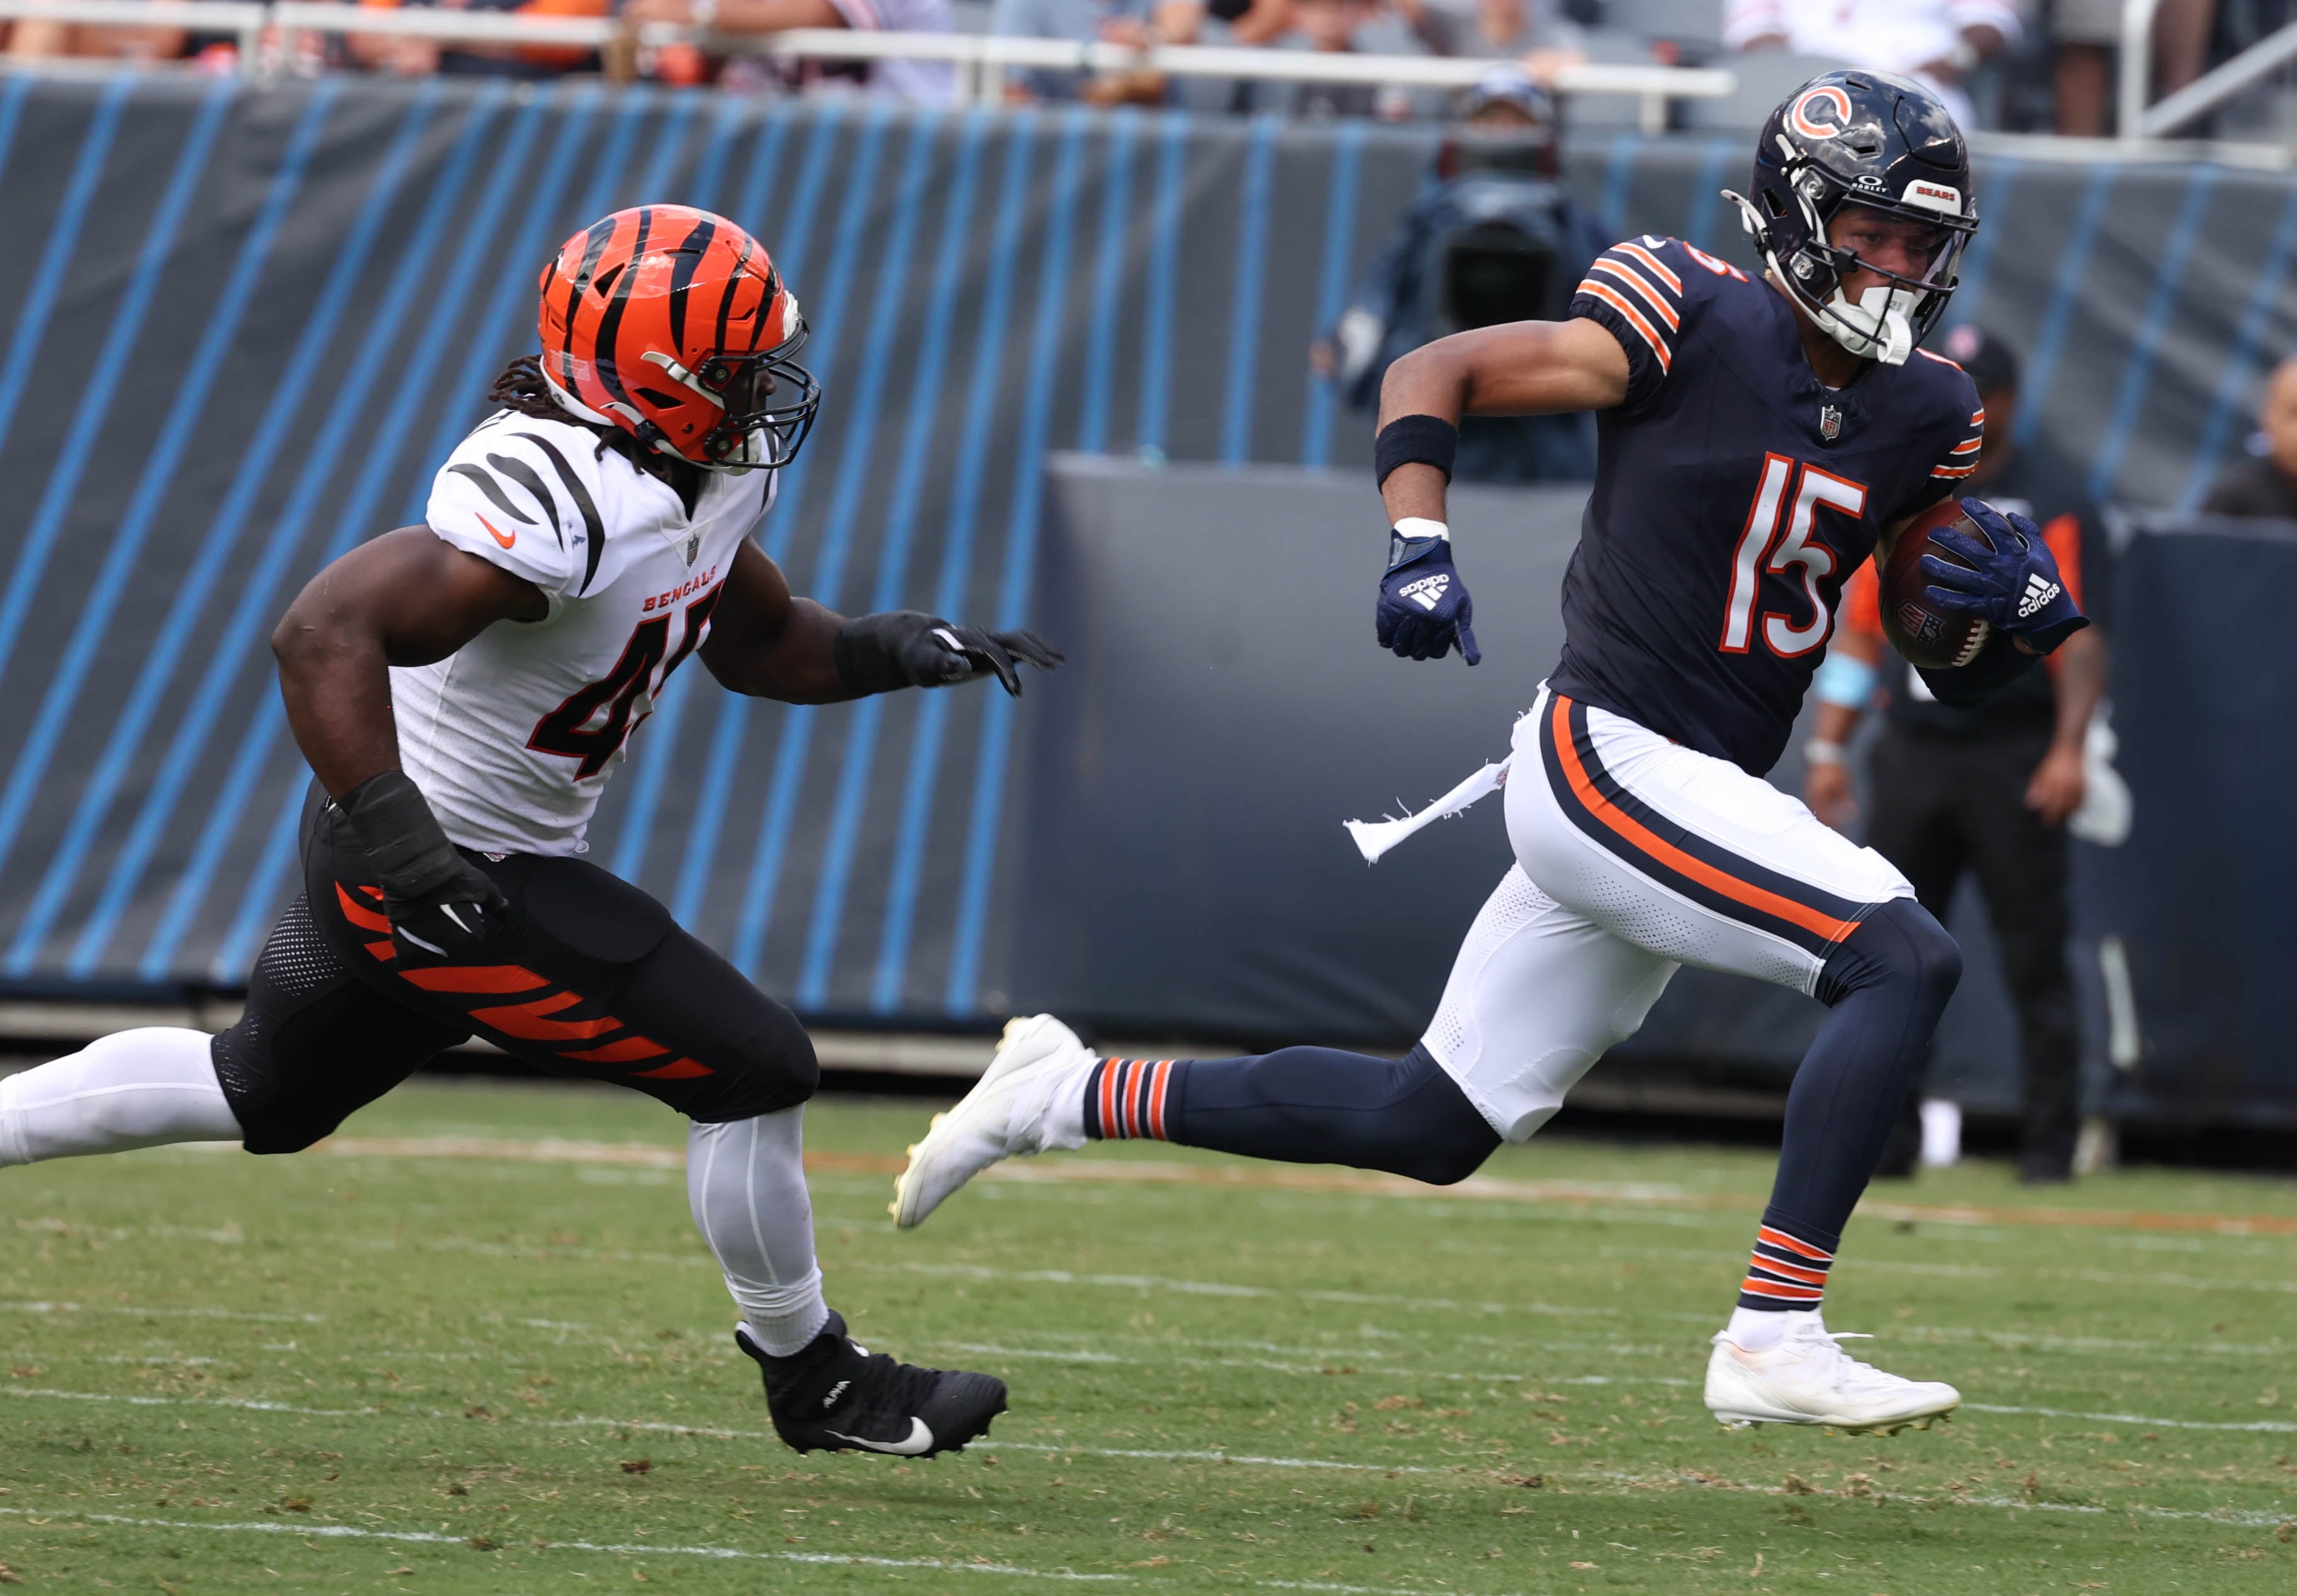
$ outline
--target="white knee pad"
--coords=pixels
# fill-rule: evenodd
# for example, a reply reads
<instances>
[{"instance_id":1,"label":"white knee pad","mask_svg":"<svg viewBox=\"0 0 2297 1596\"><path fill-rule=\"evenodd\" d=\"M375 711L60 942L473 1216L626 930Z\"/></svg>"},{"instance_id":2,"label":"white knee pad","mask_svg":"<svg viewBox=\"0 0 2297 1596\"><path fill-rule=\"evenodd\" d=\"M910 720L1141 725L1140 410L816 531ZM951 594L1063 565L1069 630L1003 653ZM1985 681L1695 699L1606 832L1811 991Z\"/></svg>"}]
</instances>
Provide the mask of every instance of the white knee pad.
<instances>
[{"instance_id":1,"label":"white knee pad","mask_svg":"<svg viewBox=\"0 0 2297 1596\"><path fill-rule=\"evenodd\" d=\"M213 1070L208 1033L171 1027L151 1027L114 1033L70 1056L0 1080L0 1166L193 1140L239 1140L243 1133Z\"/></svg>"}]
</instances>

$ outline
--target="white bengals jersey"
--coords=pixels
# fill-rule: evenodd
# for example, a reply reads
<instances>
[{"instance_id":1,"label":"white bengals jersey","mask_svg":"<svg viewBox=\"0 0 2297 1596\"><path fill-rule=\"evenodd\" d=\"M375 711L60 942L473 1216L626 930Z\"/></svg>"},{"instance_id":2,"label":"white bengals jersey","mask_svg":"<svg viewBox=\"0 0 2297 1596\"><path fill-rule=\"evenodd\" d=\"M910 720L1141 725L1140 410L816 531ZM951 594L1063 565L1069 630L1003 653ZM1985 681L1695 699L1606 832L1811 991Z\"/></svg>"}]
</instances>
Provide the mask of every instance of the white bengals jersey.
<instances>
[{"instance_id":1,"label":"white bengals jersey","mask_svg":"<svg viewBox=\"0 0 2297 1596\"><path fill-rule=\"evenodd\" d=\"M699 649L737 551L773 498L773 473L704 473L691 512L674 489L611 448L600 456L594 429L503 411L481 424L453 452L435 479L425 519L440 538L533 584L549 601L547 616L531 622L498 621L446 660L390 671L401 761L453 841L482 852L564 855L578 851L603 788L669 678Z\"/></svg>"}]
</instances>

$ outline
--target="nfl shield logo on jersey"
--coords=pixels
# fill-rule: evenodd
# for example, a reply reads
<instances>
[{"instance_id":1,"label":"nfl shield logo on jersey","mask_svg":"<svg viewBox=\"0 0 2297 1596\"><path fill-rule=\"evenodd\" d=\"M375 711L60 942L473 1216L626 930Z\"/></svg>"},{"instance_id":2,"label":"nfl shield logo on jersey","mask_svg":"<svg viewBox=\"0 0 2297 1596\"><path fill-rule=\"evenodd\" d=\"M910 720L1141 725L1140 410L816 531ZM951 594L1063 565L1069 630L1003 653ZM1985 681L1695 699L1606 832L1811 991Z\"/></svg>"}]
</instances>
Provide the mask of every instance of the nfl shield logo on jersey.
<instances>
[{"instance_id":1,"label":"nfl shield logo on jersey","mask_svg":"<svg viewBox=\"0 0 2297 1596\"><path fill-rule=\"evenodd\" d=\"M1840 435L1842 415L1839 407L1829 405L1822 407L1819 428L1823 440L1828 442L1835 441Z\"/></svg>"}]
</instances>

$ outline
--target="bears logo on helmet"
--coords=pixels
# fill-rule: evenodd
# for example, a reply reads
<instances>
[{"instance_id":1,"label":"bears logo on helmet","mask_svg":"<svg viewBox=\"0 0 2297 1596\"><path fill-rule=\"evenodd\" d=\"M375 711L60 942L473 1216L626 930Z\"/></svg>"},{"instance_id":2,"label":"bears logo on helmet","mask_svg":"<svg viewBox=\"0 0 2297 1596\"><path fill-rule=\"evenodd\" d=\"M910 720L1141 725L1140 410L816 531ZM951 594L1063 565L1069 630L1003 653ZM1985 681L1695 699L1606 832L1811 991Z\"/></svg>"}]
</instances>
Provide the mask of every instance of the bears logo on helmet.
<instances>
[{"instance_id":1,"label":"bears logo on helmet","mask_svg":"<svg viewBox=\"0 0 2297 1596\"><path fill-rule=\"evenodd\" d=\"M653 205L616 211L569 238L540 277L541 369L562 401L597 420L619 425L649 448L715 472L776 468L790 462L809 432L821 397L818 383L794 358L807 331L796 302L756 239L723 217L682 205Z\"/></svg>"}]
</instances>

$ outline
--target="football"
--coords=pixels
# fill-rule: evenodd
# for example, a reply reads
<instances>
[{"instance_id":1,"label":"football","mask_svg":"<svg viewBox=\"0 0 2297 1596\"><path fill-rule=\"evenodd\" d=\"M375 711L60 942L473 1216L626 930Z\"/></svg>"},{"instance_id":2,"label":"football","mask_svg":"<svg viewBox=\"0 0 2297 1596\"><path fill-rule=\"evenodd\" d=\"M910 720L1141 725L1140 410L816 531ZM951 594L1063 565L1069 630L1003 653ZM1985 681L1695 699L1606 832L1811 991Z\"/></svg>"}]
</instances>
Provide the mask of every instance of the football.
<instances>
[{"instance_id":1,"label":"football","mask_svg":"<svg viewBox=\"0 0 2297 1596\"><path fill-rule=\"evenodd\" d=\"M1912 664L1923 669L1951 669L1970 663L1985 646L1992 629L1983 621L1935 608L1923 595L1933 580L1919 562L1929 552L1958 565L1968 563L1932 542L1932 533L1949 529L1991 548L1990 539L1951 498L1914 518L1903 531L1879 572L1879 605L1883 630L1893 648Z\"/></svg>"}]
</instances>

